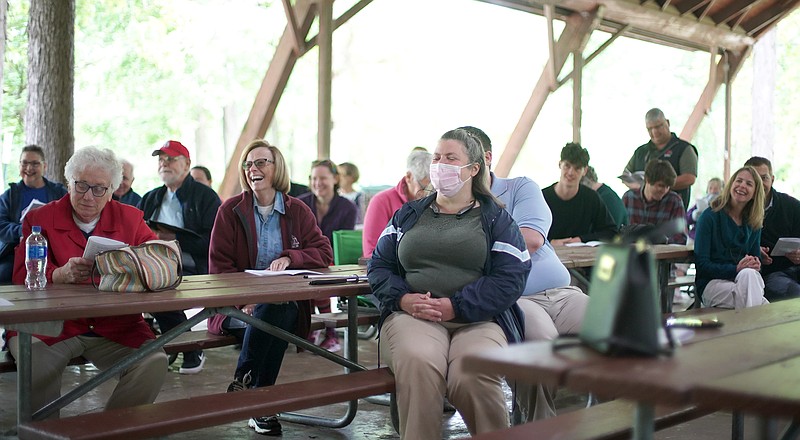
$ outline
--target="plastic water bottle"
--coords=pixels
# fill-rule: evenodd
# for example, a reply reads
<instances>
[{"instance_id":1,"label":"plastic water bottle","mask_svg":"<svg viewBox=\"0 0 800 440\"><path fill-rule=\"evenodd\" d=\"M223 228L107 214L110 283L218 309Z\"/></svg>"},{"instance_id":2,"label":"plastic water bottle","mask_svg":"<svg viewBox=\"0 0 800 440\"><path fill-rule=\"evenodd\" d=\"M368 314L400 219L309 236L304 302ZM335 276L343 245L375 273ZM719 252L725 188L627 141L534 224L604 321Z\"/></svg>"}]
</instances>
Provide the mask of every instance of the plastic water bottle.
<instances>
[{"instance_id":1,"label":"plastic water bottle","mask_svg":"<svg viewBox=\"0 0 800 440\"><path fill-rule=\"evenodd\" d=\"M46 275L47 255L47 250L48 244L46 238L42 235L40 226L32 226L32 232L28 237L26 241L26 266L27 274L25 282L27 289L31 291L40 290L44 290L47 283Z\"/></svg>"}]
</instances>

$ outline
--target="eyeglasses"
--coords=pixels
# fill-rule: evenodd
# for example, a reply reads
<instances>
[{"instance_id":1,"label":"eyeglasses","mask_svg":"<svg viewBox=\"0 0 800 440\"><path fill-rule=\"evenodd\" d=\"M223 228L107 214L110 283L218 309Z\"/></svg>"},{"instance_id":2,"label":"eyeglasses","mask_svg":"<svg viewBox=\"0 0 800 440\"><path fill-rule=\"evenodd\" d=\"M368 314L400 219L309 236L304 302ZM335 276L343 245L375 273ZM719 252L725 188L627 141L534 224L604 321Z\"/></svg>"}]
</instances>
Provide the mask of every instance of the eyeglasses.
<instances>
[{"instance_id":1,"label":"eyeglasses","mask_svg":"<svg viewBox=\"0 0 800 440\"><path fill-rule=\"evenodd\" d=\"M20 166L24 168L29 166L35 168L39 168L42 164L42 162L38 161L26 161L22 160L24 161L20 161Z\"/></svg>"},{"instance_id":2,"label":"eyeglasses","mask_svg":"<svg viewBox=\"0 0 800 440\"><path fill-rule=\"evenodd\" d=\"M268 163L273 165L275 162L274 160L265 158L261 158L254 161L244 161L242 164L242 168L245 170L249 170L254 164L258 169L262 169L266 167Z\"/></svg>"},{"instance_id":3,"label":"eyeglasses","mask_svg":"<svg viewBox=\"0 0 800 440\"><path fill-rule=\"evenodd\" d=\"M177 156L173 157L165 155L161 156L159 156L158 162L160 165L163 164L171 164L176 161L183 156Z\"/></svg>"},{"instance_id":4,"label":"eyeglasses","mask_svg":"<svg viewBox=\"0 0 800 440\"><path fill-rule=\"evenodd\" d=\"M80 194L84 194L90 190L91 190L93 197L101 197L105 195L109 188L104 186L98 185L89 185L88 183L81 181L74 181L74 187L76 191Z\"/></svg>"}]
</instances>

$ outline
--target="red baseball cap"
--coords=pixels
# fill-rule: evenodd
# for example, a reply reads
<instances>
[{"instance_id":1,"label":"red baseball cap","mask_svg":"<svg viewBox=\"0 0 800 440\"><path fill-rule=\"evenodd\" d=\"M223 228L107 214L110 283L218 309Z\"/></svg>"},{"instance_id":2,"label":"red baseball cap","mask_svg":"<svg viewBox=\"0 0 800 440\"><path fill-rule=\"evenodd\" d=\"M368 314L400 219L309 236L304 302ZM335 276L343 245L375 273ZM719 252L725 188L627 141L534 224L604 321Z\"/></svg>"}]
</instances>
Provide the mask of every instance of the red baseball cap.
<instances>
[{"instance_id":1,"label":"red baseball cap","mask_svg":"<svg viewBox=\"0 0 800 440\"><path fill-rule=\"evenodd\" d=\"M171 157L183 156L190 160L190 155L188 149L178 141L169 140L159 149L153 151L152 156L156 156L162 153L166 154Z\"/></svg>"}]
</instances>

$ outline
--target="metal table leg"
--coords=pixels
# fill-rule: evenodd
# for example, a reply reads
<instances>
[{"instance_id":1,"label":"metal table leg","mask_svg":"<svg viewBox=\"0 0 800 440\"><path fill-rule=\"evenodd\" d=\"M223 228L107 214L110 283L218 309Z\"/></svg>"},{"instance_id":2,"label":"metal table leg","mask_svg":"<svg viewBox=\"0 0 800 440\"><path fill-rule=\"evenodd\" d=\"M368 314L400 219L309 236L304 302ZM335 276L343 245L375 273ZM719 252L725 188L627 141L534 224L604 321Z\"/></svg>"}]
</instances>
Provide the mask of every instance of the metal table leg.
<instances>
[{"instance_id":1,"label":"metal table leg","mask_svg":"<svg viewBox=\"0 0 800 440\"><path fill-rule=\"evenodd\" d=\"M653 440L654 436L654 405L640 402L636 406L634 418L633 433L633 438L637 440Z\"/></svg>"}]
</instances>

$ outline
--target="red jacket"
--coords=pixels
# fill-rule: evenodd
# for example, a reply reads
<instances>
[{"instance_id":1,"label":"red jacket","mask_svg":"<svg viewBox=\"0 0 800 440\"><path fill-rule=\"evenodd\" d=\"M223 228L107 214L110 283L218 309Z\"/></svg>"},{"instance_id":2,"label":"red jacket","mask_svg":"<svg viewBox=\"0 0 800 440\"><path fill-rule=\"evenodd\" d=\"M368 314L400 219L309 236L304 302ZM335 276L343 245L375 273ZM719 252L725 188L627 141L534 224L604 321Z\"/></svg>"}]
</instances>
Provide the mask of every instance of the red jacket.
<instances>
[{"instance_id":1,"label":"red jacket","mask_svg":"<svg viewBox=\"0 0 800 440\"><path fill-rule=\"evenodd\" d=\"M86 238L73 219L73 212L69 193L62 198L27 214L22 224L22 235L25 239L31 232L31 225L39 225L48 241L48 262L46 270L48 284L52 283L52 275L54 270L66 264L70 258L82 256L87 242ZM49 345L91 331L110 340L129 347L138 348L142 343L155 337L140 313L128 315L65 321L63 331L58 337L35 336ZM125 242L132 246L157 238L144 222L142 212L136 208L111 200L105 205L92 235L105 237ZM16 248L15 262L12 280L16 284L23 284L26 276L25 262L25 246L21 245Z\"/></svg>"},{"instance_id":2,"label":"red jacket","mask_svg":"<svg viewBox=\"0 0 800 440\"><path fill-rule=\"evenodd\" d=\"M255 268L258 250L252 191L245 191L238 195L227 199L218 210L211 236L209 256L209 274L239 272ZM329 241L322 233L310 208L298 199L284 194L285 215L280 215L280 224L283 246L280 256L288 256L291 260L290 269L306 269L326 267L333 263L333 252ZM299 314L295 334L303 338L308 336L310 326L311 306L309 301L298 301ZM209 331L219 334L220 317L211 317L209 321Z\"/></svg>"}]
</instances>

